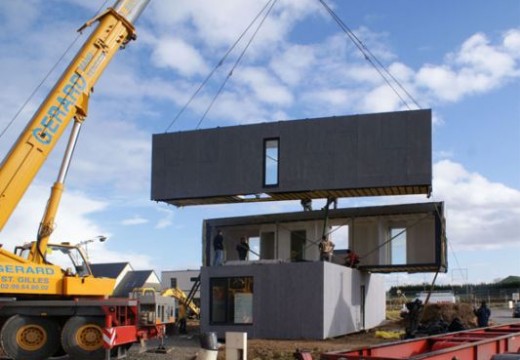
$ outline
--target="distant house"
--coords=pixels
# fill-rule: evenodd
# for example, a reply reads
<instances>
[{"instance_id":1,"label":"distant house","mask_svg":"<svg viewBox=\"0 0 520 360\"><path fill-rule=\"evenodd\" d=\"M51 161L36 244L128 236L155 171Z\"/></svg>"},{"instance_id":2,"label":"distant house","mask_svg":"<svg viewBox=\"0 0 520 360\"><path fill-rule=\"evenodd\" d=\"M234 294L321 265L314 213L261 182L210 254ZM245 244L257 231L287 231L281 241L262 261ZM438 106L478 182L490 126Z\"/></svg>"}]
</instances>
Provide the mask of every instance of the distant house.
<instances>
[{"instance_id":1,"label":"distant house","mask_svg":"<svg viewBox=\"0 0 520 360\"><path fill-rule=\"evenodd\" d=\"M90 264L91 271L95 277L102 277L116 279L115 287L117 287L121 281L129 271L133 271L132 266L127 262L123 262L119 263L108 263Z\"/></svg>"},{"instance_id":2,"label":"distant house","mask_svg":"<svg viewBox=\"0 0 520 360\"><path fill-rule=\"evenodd\" d=\"M120 263L110 263L90 264L91 271L95 277L103 277L116 279L113 295L115 297L127 297L132 290L136 288L153 288L160 291L160 279L153 270L144 270L134 271L129 262L122 262Z\"/></svg>"},{"instance_id":3,"label":"distant house","mask_svg":"<svg viewBox=\"0 0 520 360\"><path fill-rule=\"evenodd\" d=\"M153 270L143 270L139 271L128 271L121 281L116 287L113 293L113 297L126 297L136 288L153 288L156 290L160 290L160 279Z\"/></svg>"},{"instance_id":4,"label":"distant house","mask_svg":"<svg viewBox=\"0 0 520 360\"><path fill-rule=\"evenodd\" d=\"M189 294L193 287L195 283L195 279L199 277L200 273L200 270L186 270L179 270L161 271L161 287L163 291L170 288L177 288L183 291L187 295ZM200 289L194 293L194 299L200 299Z\"/></svg>"}]
</instances>

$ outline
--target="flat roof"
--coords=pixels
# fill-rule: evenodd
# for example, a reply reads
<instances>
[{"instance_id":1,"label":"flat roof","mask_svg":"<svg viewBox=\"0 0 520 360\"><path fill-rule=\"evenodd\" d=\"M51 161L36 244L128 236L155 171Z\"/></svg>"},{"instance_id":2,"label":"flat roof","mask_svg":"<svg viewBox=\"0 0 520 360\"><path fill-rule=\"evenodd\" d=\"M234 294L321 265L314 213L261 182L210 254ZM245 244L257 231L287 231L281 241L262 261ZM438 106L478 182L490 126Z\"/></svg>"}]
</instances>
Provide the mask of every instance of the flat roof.
<instances>
[{"instance_id":1,"label":"flat roof","mask_svg":"<svg viewBox=\"0 0 520 360\"><path fill-rule=\"evenodd\" d=\"M380 216L383 215L391 215L410 214L438 212L442 218L444 215L444 202L425 202L423 203L416 203L393 205L374 206L332 209L328 209L328 218L331 219L339 218ZM292 222L310 220L318 220L324 217L325 211L321 209L319 210L292 212L269 214L264 214L245 216L222 218L216 218L203 220L206 224L214 227L220 227L246 225L253 225L277 222Z\"/></svg>"}]
</instances>

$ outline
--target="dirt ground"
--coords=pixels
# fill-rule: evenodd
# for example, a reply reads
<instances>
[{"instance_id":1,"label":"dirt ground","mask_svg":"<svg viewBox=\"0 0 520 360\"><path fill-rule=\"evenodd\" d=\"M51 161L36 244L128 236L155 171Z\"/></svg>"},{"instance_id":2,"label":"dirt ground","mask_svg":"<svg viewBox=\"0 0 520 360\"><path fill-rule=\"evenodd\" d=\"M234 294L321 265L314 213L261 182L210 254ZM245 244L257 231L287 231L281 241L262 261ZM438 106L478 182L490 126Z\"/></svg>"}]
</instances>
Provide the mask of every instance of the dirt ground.
<instances>
[{"instance_id":1,"label":"dirt ground","mask_svg":"<svg viewBox=\"0 0 520 360\"><path fill-rule=\"evenodd\" d=\"M294 359L293 354L297 349L305 350L312 352L313 358L318 359L319 354L323 352L339 350L345 350L372 345L389 341L375 336L375 330L364 333L359 333L326 340L268 340L250 339L247 344L248 348L247 358L250 360L269 360L274 359L279 360ZM134 360L150 360L154 359L171 360L191 360L196 358L197 354L200 350L199 331L197 322L191 322L188 326L188 334L184 335L174 334L168 337L165 342L165 346L169 352L165 355L148 352L138 354L139 347L135 346L131 349L129 359ZM218 360L225 360L225 347L223 344L218 351ZM394 325L393 322L389 322L382 328L399 330L399 325ZM148 347L152 350L157 347L158 343L154 342L150 342Z\"/></svg>"},{"instance_id":2,"label":"dirt ground","mask_svg":"<svg viewBox=\"0 0 520 360\"><path fill-rule=\"evenodd\" d=\"M248 350L247 359L252 360L286 360L293 359L293 353L298 349L310 351L315 360L319 359L319 354L324 352L346 350L370 346L391 341L398 341L394 339L385 339L380 336L381 332L394 333L405 330L405 321L399 317L399 310L380 326L367 332L353 334L325 340L266 340L252 339L248 340ZM128 360L193 360L197 358L197 354L201 352L198 321L188 321L188 334L184 335L174 333L168 336L165 340L164 346L168 352L166 354L149 352L140 353L140 348L137 344L131 347ZM474 327L475 319L471 307L457 304L448 306L431 305L426 308L423 317L423 321L435 322L441 319L448 322L457 316L468 329ZM218 351L218 360L225 360L225 347L223 344ZM149 341L147 347L151 350L155 349L160 345L158 341ZM505 321L511 321L511 310L506 310L503 315ZM3 358L0 350L0 360Z\"/></svg>"},{"instance_id":3,"label":"dirt ground","mask_svg":"<svg viewBox=\"0 0 520 360\"><path fill-rule=\"evenodd\" d=\"M380 326L367 332L358 333L325 340L280 340L250 339L247 344L248 348L247 359L252 360L285 360L294 359L293 354L297 349L310 351L314 359L319 359L319 354L330 351L348 350L398 340L394 339L385 339L379 336L381 331L392 333L402 332L405 327L405 321L398 316L393 316ZM171 360L195 360L200 349L199 330L197 321L189 321L188 326L188 335L171 334L165 341L165 347L169 350L169 354L138 353L139 348L135 346L131 349L129 359L134 360L150 360L154 359ZM426 306L423 317L423 322L435 322L441 319L449 323L457 316L467 328L475 327L475 319L472 309L469 305L455 305L433 305ZM218 360L225 360L225 345L221 346L218 353ZM152 349L159 345L155 342L150 342L148 347Z\"/></svg>"}]
</instances>

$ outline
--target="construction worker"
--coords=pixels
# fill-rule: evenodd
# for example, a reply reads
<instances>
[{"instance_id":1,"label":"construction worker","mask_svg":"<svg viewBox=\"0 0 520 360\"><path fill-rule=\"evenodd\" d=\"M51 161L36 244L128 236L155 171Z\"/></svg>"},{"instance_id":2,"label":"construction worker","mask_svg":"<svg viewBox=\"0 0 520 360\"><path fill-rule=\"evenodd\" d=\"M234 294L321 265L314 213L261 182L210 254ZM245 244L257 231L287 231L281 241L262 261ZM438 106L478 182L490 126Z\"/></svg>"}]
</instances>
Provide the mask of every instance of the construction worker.
<instances>
[{"instance_id":1,"label":"construction worker","mask_svg":"<svg viewBox=\"0 0 520 360\"><path fill-rule=\"evenodd\" d=\"M216 236L215 236L213 240L214 256L213 266L218 266L222 265L224 256L224 247L223 243L224 241L222 233L223 232L219 229Z\"/></svg>"},{"instance_id":2,"label":"construction worker","mask_svg":"<svg viewBox=\"0 0 520 360\"><path fill-rule=\"evenodd\" d=\"M248 242L246 237L241 237L240 242L236 247L238 254L240 260L246 260L249 250L250 250Z\"/></svg>"},{"instance_id":3,"label":"construction worker","mask_svg":"<svg viewBox=\"0 0 520 360\"><path fill-rule=\"evenodd\" d=\"M301 204L303 208L304 211L312 211L312 200L307 198L303 199L301 199Z\"/></svg>"},{"instance_id":4,"label":"construction worker","mask_svg":"<svg viewBox=\"0 0 520 360\"><path fill-rule=\"evenodd\" d=\"M347 255L345 259L345 265L352 268L356 268L359 262L360 262L359 257L355 252L349 249L346 250Z\"/></svg>"},{"instance_id":5,"label":"construction worker","mask_svg":"<svg viewBox=\"0 0 520 360\"><path fill-rule=\"evenodd\" d=\"M178 315L179 333L181 334L185 334L187 333L186 322L187 322L186 317L187 316L186 311L186 305L182 302L180 302L178 310Z\"/></svg>"},{"instance_id":6,"label":"construction worker","mask_svg":"<svg viewBox=\"0 0 520 360\"><path fill-rule=\"evenodd\" d=\"M478 309L474 309L474 313L477 317L478 326L481 327L487 327L488 323L491 313L490 309L487 306L485 301L481 301L481 305Z\"/></svg>"},{"instance_id":7,"label":"construction worker","mask_svg":"<svg viewBox=\"0 0 520 360\"><path fill-rule=\"evenodd\" d=\"M319 244L320 256L320 260L322 261L326 261L331 262L332 258L332 256L335 245L333 242L327 239L327 236L323 235L321 240Z\"/></svg>"}]
</instances>

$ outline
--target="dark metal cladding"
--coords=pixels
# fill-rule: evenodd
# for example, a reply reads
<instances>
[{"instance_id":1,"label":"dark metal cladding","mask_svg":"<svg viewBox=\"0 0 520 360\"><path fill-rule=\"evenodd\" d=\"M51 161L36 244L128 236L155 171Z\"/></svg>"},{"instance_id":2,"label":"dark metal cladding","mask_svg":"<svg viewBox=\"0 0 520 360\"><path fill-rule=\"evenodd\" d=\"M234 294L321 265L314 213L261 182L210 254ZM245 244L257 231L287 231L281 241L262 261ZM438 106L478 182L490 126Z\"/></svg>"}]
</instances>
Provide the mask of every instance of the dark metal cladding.
<instances>
[{"instance_id":1,"label":"dark metal cladding","mask_svg":"<svg viewBox=\"0 0 520 360\"><path fill-rule=\"evenodd\" d=\"M286 121L154 135L153 142L151 199L179 206L257 201L296 200L306 198L374 196L416 194L427 194L431 193L432 173L431 110L419 110ZM274 161L278 166L275 184L264 185L266 166L265 141L277 140L277 157Z\"/></svg>"}]
</instances>

